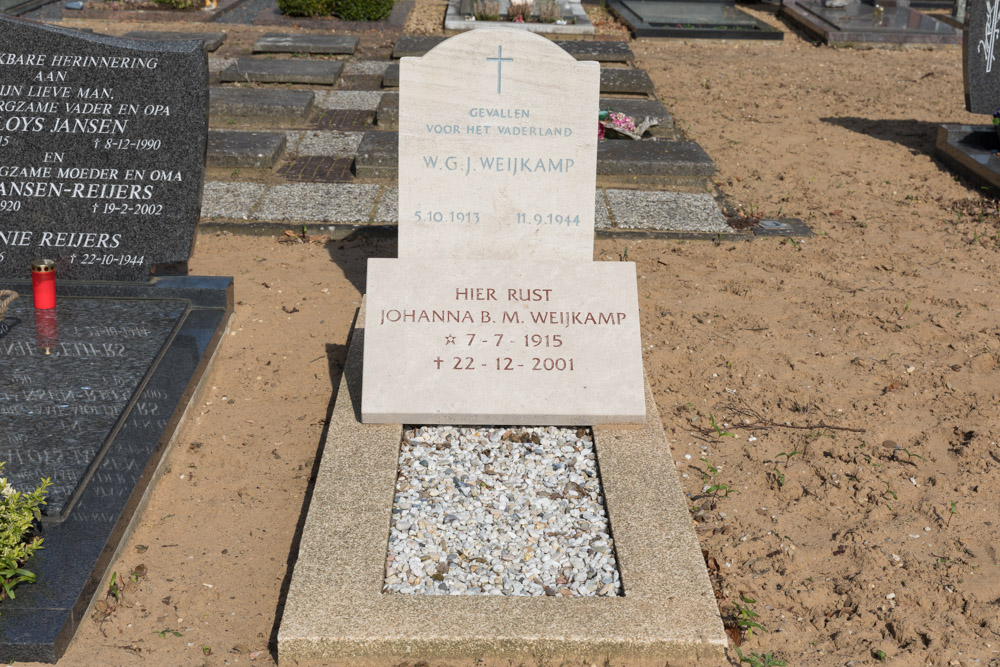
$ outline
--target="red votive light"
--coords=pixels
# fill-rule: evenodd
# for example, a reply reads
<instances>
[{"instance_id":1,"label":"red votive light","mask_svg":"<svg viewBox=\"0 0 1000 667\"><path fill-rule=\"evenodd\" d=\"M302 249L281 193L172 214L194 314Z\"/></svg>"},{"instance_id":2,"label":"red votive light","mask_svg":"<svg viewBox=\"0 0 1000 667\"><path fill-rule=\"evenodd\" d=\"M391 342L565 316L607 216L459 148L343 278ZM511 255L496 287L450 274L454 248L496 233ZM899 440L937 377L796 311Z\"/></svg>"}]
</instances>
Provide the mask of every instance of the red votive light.
<instances>
[{"instance_id":1,"label":"red votive light","mask_svg":"<svg viewBox=\"0 0 1000 667\"><path fill-rule=\"evenodd\" d=\"M59 343L58 336L58 327L57 310L53 308L47 309L36 309L35 314L35 323L36 345L38 349L42 351L47 355L51 354L52 349L56 347Z\"/></svg>"},{"instance_id":2,"label":"red votive light","mask_svg":"<svg viewBox=\"0 0 1000 667\"><path fill-rule=\"evenodd\" d=\"M55 263L51 260L42 259L31 262L34 305L35 309L50 309L56 307L55 272Z\"/></svg>"}]
</instances>

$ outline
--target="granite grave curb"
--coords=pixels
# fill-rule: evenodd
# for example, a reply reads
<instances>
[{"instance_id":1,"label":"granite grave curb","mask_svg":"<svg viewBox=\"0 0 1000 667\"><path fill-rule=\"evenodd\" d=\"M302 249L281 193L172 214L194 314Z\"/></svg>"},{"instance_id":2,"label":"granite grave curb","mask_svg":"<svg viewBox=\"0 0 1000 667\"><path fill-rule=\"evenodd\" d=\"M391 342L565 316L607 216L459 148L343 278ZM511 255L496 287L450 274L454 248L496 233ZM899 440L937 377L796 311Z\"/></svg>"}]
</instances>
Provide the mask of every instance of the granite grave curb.
<instances>
[{"instance_id":1,"label":"granite grave curb","mask_svg":"<svg viewBox=\"0 0 1000 667\"><path fill-rule=\"evenodd\" d=\"M727 640L651 391L645 383L647 420L644 426L594 427L594 441L624 589L624 596L589 598L499 596L431 596L383 594L382 587L402 425L362 425L359 420L364 330L364 304L356 319L293 576L278 633L278 660L300 663L394 665L400 661L443 660L498 664L527 660L540 664L559 664L563 661L662 665L665 660L724 660Z\"/></svg>"}]
</instances>

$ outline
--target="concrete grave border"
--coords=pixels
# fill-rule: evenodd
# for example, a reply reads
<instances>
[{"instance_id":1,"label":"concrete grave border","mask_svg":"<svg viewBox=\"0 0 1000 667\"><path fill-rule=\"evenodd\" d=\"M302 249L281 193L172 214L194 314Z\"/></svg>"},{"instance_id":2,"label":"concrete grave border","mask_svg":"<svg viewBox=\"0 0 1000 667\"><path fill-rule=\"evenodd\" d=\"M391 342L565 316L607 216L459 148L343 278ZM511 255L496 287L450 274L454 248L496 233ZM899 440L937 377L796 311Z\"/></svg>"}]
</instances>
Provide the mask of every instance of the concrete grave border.
<instances>
[{"instance_id":1,"label":"concrete grave border","mask_svg":"<svg viewBox=\"0 0 1000 667\"><path fill-rule=\"evenodd\" d=\"M528 659L533 663L663 664L664 660L724 660L727 641L709 579L648 382L646 386L647 422L640 426L594 426L594 440L624 594L619 597L426 596L382 593L402 425L361 425L360 408L365 307L363 302L356 320L278 634L279 662L388 665L417 660L486 664Z\"/></svg>"}]
</instances>

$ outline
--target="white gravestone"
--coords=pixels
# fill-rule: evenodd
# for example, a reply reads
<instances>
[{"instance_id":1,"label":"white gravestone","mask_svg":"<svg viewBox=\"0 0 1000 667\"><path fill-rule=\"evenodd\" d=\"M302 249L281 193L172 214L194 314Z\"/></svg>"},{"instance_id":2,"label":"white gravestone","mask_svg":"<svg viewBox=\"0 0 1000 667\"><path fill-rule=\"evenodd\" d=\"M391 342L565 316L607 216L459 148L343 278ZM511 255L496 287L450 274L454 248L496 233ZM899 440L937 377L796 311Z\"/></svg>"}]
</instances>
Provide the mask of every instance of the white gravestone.
<instances>
[{"instance_id":1,"label":"white gravestone","mask_svg":"<svg viewBox=\"0 0 1000 667\"><path fill-rule=\"evenodd\" d=\"M399 258L436 256L511 260L528 256L590 261L593 255L594 207L600 68L597 62L579 62L550 40L523 31L499 28L472 31L450 38L419 58L402 58L400 66L399 182Z\"/></svg>"},{"instance_id":2,"label":"white gravestone","mask_svg":"<svg viewBox=\"0 0 1000 667\"><path fill-rule=\"evenodd\" d=\"M370 259L368 265L361 419L367 423L431 423L532 425L572 425L642 422L645 416L644 388L635 265L627 262L508 262Z\"/></svg>"}]
</instances>

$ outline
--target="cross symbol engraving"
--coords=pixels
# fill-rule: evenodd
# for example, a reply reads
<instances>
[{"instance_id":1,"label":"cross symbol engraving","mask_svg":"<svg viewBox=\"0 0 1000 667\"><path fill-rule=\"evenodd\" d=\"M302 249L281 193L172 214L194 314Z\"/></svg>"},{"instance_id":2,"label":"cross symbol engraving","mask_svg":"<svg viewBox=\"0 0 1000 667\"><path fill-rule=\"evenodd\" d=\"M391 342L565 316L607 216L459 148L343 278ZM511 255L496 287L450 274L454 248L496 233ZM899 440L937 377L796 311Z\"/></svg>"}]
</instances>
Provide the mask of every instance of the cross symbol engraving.
<instances>
[{"instance_id":1,"label":"cross symbol engraving","mask_svg":"<svg viewBox=\"0 0 1000 667\"><path fill-rule=\"evenodd\" d=\"M502 45L498 45L498 57L487 57L487 61L497 61L498 69L497 90L498 94L501 94L501 80L502 62L512 62L513 58L502 58Z\"/></svg>"}]
</instances>

